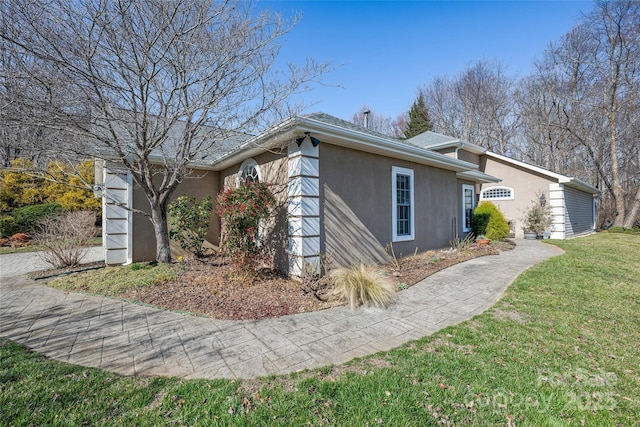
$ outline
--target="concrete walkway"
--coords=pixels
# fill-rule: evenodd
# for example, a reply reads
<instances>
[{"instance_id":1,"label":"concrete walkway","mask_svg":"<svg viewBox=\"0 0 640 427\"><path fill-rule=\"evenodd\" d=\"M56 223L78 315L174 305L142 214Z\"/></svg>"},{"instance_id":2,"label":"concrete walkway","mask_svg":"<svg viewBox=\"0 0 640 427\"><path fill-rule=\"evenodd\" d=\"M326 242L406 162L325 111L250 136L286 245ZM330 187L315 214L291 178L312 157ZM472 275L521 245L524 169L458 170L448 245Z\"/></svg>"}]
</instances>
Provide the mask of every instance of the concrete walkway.
<instances>
[{"instance_id":1,"label":"concrete walkway","mask_svg":"<svg viewBox=\"0 0 640 427\"><path fill-rule=\"evenodd\" d=\"M496 256L480 257L443 270L400 293L397 303L388 309L367 308L353 311L345 307L258 321L224 321L170 312L112 299L59 291L34 282L25 276L1 277L0 294L0 336L23 344L53 359L130 375L158 375L191 378L251 378L272 374L284 374L304 369L343 363L353 358L391 349L472 317L493 305L517 276L534 264L563 252L559 248L536 241L518 240L516 249ZM0 267L3 271L10 264L0 255Z\"/></svg>"}]
</instances>

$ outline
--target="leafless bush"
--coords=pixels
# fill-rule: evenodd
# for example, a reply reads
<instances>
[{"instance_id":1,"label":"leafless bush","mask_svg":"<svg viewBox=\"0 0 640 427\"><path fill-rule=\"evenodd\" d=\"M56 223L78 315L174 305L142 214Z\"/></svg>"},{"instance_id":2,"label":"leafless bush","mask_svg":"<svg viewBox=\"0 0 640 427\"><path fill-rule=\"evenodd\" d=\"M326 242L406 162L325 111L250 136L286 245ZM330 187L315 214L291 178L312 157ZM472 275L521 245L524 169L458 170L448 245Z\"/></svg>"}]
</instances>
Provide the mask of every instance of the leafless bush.
<instances>
[{"instance_id":1,"label":"leafless bush","mask_svg":"<svg viewBox=\"0 0 640 427\"><path fill-rule=\"evenodd\" d=\"M323 254L318 258L317 262L311 263L307 263L305 262L299 277L302 291L307 294L313 294L319 301L328 301L328 293L332 285L332 280L330 276L324 274L327 270L331 262L328 256Z\"/></svg>"},{"instance_id":2,"label":"leafless bush","mask_svg":"<svg viewBox=\"0 0 640 427\"><path fill-rule=\"evenodd\" d=\"M71 211L45 217L40 223L39 228L34 237L35 242L46 249L39 253L43 261L55 267L70 267L78 265L85 256L89 249L89 243L94 234L95 213L88 211Z\"/></svg>"}]
</instances>

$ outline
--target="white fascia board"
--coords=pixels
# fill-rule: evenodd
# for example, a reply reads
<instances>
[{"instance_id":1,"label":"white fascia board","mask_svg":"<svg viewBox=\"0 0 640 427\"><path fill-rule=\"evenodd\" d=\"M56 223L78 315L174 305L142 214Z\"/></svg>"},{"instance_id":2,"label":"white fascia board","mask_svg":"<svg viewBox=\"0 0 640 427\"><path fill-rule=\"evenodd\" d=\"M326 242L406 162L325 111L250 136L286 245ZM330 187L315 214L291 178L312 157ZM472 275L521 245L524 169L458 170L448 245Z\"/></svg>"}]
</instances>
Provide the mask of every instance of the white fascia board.
<instances>
[{"instance_id":1,"label":"white fascia board","mask_svg":"<svg viewBox=\"0 0 640 427\"><path fill-rule=\"evenodd\" d=\"M453 147L465 150L475 154L483 154L488 151L484 148L475 144L470 143L459 140L454 141L445 142L428 146L426 148L434 150L446 148Z\"/></svg>"},{"instance_id":2,"label":"white fascia board","mask_svg":"<svg viewBox=\"0 0 640 427\"><path fill-rule=\"evenodd\" d=\"M336 126L319 121L307 118L300 118L298 129L304 132L318 132L326 136L332 137L347 144L339 144L348 148L352 148L367 152L415 162L415 163L424 164L458 172L467 171L477 168L477 166L471 163L451 158L435 152L415 146L395 143L384 138L357 131Z\"/></svg>"},{"instance_id":3,"label":"white fascia board","mask_svg":"<svg viewBox=\"0 0 640 427\"><path fill-rule=\"evenodd\" d=\"M548 170L543 168L510 158L490 151L486 151L486 155L518 166L547 176L556 180L559 182L563 179L567 179L568 177Z\"/></svg>"},{"instance_id":4,"label":"white fascia board","mask_svg":"<svg viewBox=\"0 0 640 427\"><path fill-rule=\"evenodd\" d=\"M216 160L208 166L210 169L219 171L262 153L271 148L278 142L278 139L271 140L271 144L267 143L269 139L276 135L280 134L281 138L286 137L287 134L292 133L295 128L296 122L296 117L290 117L282 122L251 138L232 152L227 154Z\"/></svg>"},{"instance_id":5,"label":"white fascia board","mask_svg":"<svg viewBox=\"0 0 640 427\"><path fill-rule=\"evenodd\" d=\"M458 178L476 182L477 183L497 183L502 181L502 179L489 175L478 170L471 170L473 171L458 172L457 175Z\"/></svg>"},{"instance_id":6,"label":"white fascia board","mask_svg":"<svg viewBox=\"0 0 640 427\"><path fill-rule=\"evenodd\" d=\"M565 177L565 179L558 181L561 183L569 187L577 189L591 194L597 196L601 194L601 191L589 184L576 178L570 177Z\"/></svg>"},{"instance_id":7,"label":"white fascia board","mask_svg":"<svg viewBox=\"0 0 640 427\"><path fill-rule=\"evenodd\" d=\"M568 186L594 195L601 194L601 191L594 187L576 178L567 176L550 171L546 169L513 159L487 150L486 155L521 167L547 176L556 179L558 183L564 184Z\"/></svg>"}]
</instances>

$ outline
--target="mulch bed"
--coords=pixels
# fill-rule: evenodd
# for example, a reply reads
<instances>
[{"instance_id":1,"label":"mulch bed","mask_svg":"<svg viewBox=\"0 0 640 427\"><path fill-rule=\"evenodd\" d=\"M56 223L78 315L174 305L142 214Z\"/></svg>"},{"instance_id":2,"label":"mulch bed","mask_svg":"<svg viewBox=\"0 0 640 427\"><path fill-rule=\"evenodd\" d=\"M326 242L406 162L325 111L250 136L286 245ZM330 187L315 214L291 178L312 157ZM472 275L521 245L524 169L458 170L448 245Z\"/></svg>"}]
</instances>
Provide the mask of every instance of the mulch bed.
<instances>
[{"instance_id":1,"label":"mulch bed","mask_svg":"<svg viewBox=\"0 0 640 427\"><path fill-rule=\"evenodd\" d=\"M217 256L201 260L186 258L182 264L176 263L176 267L182 271L175 280L127 292L117 296L124 299L152 305L167 309L207 316L220 319L243 320L253 320L321 310L344 304L331 294L328 278L316 283L303 282L289 278L273 271L263 270L252 275L239 273ZM400 287L405 288L417 283L429 275L455 264L480 256L498 254L502 251L512 249L515 244L509 241L485 245L472 244L468 249L461 251L446 250L425 252L403 258L395 262L379 266L393 277ZM37 273L50 276L52 271Z\"/></svg>"}]
</instances>

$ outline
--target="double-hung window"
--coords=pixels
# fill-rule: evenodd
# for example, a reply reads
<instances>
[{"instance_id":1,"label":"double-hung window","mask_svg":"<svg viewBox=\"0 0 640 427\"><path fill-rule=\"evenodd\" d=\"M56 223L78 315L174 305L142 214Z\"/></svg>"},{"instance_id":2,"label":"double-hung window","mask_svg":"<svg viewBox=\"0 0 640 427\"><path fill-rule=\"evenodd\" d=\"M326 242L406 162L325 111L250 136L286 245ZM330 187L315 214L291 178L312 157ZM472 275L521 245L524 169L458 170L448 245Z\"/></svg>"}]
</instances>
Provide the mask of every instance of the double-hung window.
<instances>
[{"instance_id":1,"label":"double-hung window","mask_svg":"<svg viewBox=\"0 0 640 427\"><path fill-rule=\"evenodd\" d=\"M392 218L393 242L402 241L414 240L415 221L414 220L414 175L412 169L397 167L392 167Z\"/></svg>"}]
</instances>

